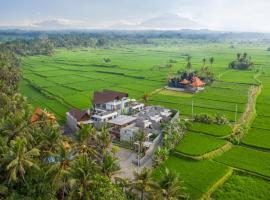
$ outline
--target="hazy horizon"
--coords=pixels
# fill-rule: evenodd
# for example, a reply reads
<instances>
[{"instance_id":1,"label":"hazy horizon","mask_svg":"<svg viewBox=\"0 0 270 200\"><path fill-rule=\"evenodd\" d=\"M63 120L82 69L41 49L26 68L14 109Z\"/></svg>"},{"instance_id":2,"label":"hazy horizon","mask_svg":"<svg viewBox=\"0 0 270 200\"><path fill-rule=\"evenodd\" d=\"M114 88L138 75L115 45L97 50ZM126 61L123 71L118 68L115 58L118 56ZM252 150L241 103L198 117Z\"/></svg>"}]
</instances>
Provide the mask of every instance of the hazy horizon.
<instances>
[{"instance_id":1,"label":"hazy horizon","mask_svg":"<svg viewBox=\"0 0 270 200\"><path fill-rule=\"evenodd\" d=\"M186 29L184 28L198 29L202 28L206 29L222 31L261 32L270 32L270 25L265 23L265 19L270 18L270 12L267 11L270 6L270 1L265 0L261 0L249 2L242 0L221 0L217 1L213 0L198 1L192 0L172 0L168 1L162 0L78 0L48 0L44 1L38 0L5 0L0 2L1 11L0 16L0 26L48 29L80 28L115 29L149 29L152 27L155 29ZM165 25L170 24L170 26Z\"/></svg>"}]
</instances>

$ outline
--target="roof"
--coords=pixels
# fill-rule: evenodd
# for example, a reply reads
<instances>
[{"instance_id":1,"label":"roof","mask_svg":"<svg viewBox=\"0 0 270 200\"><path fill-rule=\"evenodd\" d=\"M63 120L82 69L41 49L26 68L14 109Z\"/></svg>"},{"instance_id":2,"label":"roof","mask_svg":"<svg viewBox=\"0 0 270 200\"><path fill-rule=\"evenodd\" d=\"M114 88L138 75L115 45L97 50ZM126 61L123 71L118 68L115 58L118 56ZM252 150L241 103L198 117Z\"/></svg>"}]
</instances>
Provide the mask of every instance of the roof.
<instances>
[{"instance_id":1,"label":"roof","mask_svg":"<svg viewBox=\"0 0 270 200\"><path fill-rule=\"evenodd\" d=\"M73 109L69 111L69 114L73 116L77 121L81 121L84 117L90 117L86 110Z\"/></svg>"},{"instance_id":2,"label":"roof","mask_svg":"<svg viewBox=\"0 0 270 200\"><path fill-rule=\"evenodd\" d=\"M134 117L125 115L119 115L119 116L113 119L108 121L108 123L116 125L120 125L121 126L132 122L136 120L138 118Z\"/></svg>"},{"instance_id":3,"label":"roof","mask_svg":"<svg viewBox=\"0 0 270 200\"><path fill-rule=\"evenodd\" d=\"M189 84L191 82L186 79L182 79L184 80L180 81L181 84Z\"/></svg>"},{"instance_id":4,"label":"roof","mask_svg":"<svg viewBox=\"0 0 270 200\"><path fill-rule=\"evenodd\" d=\"M129 94L120 92L109 90L104 90L101 92L95 91L93 97L93 104L101 104L109 102L115 100L119 100L125 97L128 97L128 95Z\"/></svg>"},{"instance_id":5,"label":"roof","mask_svg":"<svg viewBox=\"0 0 270 200\"><path fill-rule=\"evenodd\" d=\"M45 120L54 121L52 122L56 121L56 116L55 118L54 114L48 112L41 109L42 108L37 107L34 112L34 113L31 118L31 122L33 123L39 120L43 113L44 114L45 114L47 119Z\"/></svg>"},{"instance_id":6,"label":"roof","mask_svg":"<svg viewBox=\"0 0 270 200\"><path fill-rule=\"evenodd\" d=\"M205 85L206 84L202 81L201 80L201 79L197 77L193 77L192 87L200 87Z\"/></svg>"}]
</instances>

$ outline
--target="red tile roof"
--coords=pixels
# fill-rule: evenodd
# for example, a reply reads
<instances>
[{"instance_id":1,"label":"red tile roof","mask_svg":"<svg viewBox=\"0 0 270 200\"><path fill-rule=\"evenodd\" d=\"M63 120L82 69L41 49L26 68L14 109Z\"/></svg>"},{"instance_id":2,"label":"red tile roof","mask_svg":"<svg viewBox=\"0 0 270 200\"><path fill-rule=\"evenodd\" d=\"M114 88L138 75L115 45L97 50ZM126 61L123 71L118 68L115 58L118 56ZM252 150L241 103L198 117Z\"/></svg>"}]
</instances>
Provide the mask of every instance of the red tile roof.
<instances>
[{"instance_id":1,"label":"red tile roof","mask_svg":"<svg viewBox=\"0 0 270 200\"><path fill-rule=\"evenodd\" d=\"M90 119L90 117L86 110L73 109L69 111L69 114L73 116L78 122L81 121L83 120L81 119Z\"/></svg>"},{"instance_id":2,"label":"red tile roof","mask_svg":"<svg viewBox=\"0 0 270 200\"><path fill-rule=\"evenodd\" d=\"M42 114L44 113L46 116L47 120L55 122L56 121L56 117L51 113L45 111L38 107L37 107L34 112L34 113L31 118L31 122L33 123L39 120Z\"/></svg>"},{"instance_id":3,"label":"red tile roof","mask_svg":"<svg viewBox=\"0 0 270 200\"><path fill-rule=\"evenodd\" d=\"M193 77L192 87L201 87L205 85L206 84L202 81L201 80L201 79L197 77Z\"/></svg>"},{"instance_id":4,"label":"red tile roof","mask_svg":"<svg viewBox=\"0 0 270 200\"><path fill-rule=\"evenodd\" d=\"M119 100L123 98L124 97L128 97L128 95L129 94L120 92L108 90L104 90L101 92L94 92L93 99L93 104L101 104L109 102L115 100Z\"/></svg>"}]
</instances>

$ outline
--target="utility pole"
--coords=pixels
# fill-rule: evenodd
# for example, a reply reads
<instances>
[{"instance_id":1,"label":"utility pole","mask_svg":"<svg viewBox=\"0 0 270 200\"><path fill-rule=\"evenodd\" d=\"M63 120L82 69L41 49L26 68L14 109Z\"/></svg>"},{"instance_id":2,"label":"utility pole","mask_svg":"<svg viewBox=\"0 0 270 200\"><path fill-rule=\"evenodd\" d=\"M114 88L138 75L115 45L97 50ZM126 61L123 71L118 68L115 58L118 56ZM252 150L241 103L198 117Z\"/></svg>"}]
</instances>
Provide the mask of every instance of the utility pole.
<instances>
[{"instance_id":1,"label":"utility pole","mask_svg":"<svg viewBox=\"0 0 270 200\"><path fill-rule=\"evenodd\" d=\"M140 165L140 143L138 146L138 168Z\"/></svg>"},{"instance_id":2,"label":"utility pole","mask_svg":"<svg viewBox=\"0 0 270 200\"><path fill-rule=\"evenodd\" d=\"M194 114L194 102L192 100L192 118Z\"/></svg>"},{"instance_id":3,"label":"utility pole","mask_svg":"<svg viewBox=\"0 0 270 200\"><path fill-rule=\"evenodd\" d=\"M235 124L237 120L237 117L238 107L236 103L235 112Z\"/></svg>"}]
</instances>

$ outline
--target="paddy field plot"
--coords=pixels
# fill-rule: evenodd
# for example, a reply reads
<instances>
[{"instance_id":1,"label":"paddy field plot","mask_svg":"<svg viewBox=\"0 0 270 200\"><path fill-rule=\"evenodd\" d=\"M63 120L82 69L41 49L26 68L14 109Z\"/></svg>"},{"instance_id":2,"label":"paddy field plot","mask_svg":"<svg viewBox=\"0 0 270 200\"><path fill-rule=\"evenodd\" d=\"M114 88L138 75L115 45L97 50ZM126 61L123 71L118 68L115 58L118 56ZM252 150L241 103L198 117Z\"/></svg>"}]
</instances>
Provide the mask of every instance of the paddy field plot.
<instances>
[{"instance_id":1,"label":"paddy field plot","mask_svg":"<svg viewBox=\"0 0 270 200\"><path fill-rule=\"evenodd\" d=\"M212 161L204 160L206 161L195 161L183 159L175 156L170 156L170 157L164 164L164 165L156 169L156 178L158 178L158 173L166 167L171 170L175 171L179 176L182 181L184 181L184 185L187 189L186 192L190 194L190 199L198 199L217 181L223 176L225 175L229 168L222 164L217 163Z\"/></svg>"},{"instance_id":2,"label":"paddy field plot","mask_svg":"<svg viewBox=\"0 0 270 200\"><path fill-rule=\"evenodd\" d=\"M270 177L270 153L257 150L239 146L234 146L232 149L224 153L220 156L215 158L216 161L230 166L244 170L246 170L260 175Z\"/></svg>"},{"instance_id":3,"label":"paddy field plot","mask_svg":"<svg viewBox=\"0 0 270 200\"><path fill-rule=\"evenodd\" d=\"M234 173L222 186L211 195L212 198L218 200L230 200L234 199L253 200L268 200L269 198L270 184L269 180L267 180L257 177L253 176L243 173Z\"/></svg>"},{"instance_id":4,"label":"paddy field plot","mask_svg":"<svg viewBox=\"0 0 270 200\"><path fill-rule=\"evenodd\" d=\"M175 151L183 154L194 156L199 156L205 154L209 152L217 149L225 145L227 142L226 140L220 139L213 136L202 134L203 133L188 131L190 132L187 132L183 139L180 142L176 148Z\"/></svg>"},{"instance_id":5,"label":"paddy field plot","mask_svg":"<svg viewBox=\"0 0 270 200\"><path fill-rule=\"evenodd\" d=\"M193 122L191 127L190 128L191 131L196 132L204 133L205 134L214 136L218 137L222 137L230 135L232 133L232 129L229 124L222 125L214 124L210 124L195 122Z\"/></svg>"}]
</instances>

